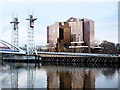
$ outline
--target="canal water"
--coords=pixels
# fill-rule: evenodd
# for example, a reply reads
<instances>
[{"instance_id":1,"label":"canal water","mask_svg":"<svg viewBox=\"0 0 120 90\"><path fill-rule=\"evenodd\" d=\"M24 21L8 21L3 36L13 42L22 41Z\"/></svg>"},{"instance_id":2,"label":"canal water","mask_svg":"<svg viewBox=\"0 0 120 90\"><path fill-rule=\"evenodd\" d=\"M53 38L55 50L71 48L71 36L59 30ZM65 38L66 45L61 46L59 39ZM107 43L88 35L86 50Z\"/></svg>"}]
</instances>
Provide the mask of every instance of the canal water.
<instances>
[{"instance_id":1,"label":"canal water","mask_svg":"<svg viewBox=\"0 0 120 90\"><path fill-rule=\"evenodd\" d=\"M0 89L5 88L81 88L81 90L85 88L118 88L119 86L118 76L120 71L120 69L115 66L117 65L109 65L111 66L97 64L89 65L88 63L87 65L81 64L65 64L67 65L61 64L55 64L44 62L46 63L41 63L37 64L33 63L18 63L2 62L0 68Z\"/></svg>"}]
</instances>

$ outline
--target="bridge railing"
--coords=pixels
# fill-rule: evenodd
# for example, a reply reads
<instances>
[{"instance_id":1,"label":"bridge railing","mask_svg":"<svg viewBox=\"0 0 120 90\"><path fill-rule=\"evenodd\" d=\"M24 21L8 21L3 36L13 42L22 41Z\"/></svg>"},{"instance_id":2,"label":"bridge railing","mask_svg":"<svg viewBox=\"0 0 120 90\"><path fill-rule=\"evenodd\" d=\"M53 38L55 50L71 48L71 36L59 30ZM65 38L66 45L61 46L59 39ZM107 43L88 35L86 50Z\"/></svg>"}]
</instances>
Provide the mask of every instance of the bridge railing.
<instances>
[{"instance_id":1,"label":"bridge railing","mask_svg":"<svg viewBox=\"0 0 120 90\"><path fill-rule=\"evenodd\" d=\"M110 57L114 55L110 54L98 54L86 53L75 53L63 52L38 52L38 54L45 54L58 55L64 55L77 56L101 56L108 57L109 56Z\"/></svg>"}]
</instances>

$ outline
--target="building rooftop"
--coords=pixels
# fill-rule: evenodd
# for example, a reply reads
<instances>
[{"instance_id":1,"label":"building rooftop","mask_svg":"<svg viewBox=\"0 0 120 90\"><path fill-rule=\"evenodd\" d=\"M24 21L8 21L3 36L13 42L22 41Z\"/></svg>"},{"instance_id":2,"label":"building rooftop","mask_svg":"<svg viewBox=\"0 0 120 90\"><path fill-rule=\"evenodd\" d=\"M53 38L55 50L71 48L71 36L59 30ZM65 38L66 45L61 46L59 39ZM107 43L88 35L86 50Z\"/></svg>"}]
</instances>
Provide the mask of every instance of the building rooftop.
<instances>
[{"instance_id":1,"label":"building rooftop","mask_svg":"<svg viewBox=\"0 0 120 90\"><path fill-rule=\"evenodd\" d=\"M65 22L73 22L86 21L94 21L89 19L83 18L77 18L71 17Z\"/></svg>"}]
</instances>

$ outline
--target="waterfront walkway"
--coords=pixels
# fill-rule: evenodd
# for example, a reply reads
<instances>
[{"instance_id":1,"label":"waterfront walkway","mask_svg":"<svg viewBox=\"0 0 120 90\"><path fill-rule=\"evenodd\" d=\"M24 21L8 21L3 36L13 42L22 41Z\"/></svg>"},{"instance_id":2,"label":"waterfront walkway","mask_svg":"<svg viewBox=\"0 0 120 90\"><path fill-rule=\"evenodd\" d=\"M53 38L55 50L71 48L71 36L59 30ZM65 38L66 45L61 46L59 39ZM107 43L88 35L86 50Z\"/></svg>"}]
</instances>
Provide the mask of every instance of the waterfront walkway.
<instances>
[{"instance_id":1,"label":"waterfront walkway","mask_svg":"<svg viewBox=\"0 0 120 90\"><path fill-rule=\"evenodd\" d=\"M36 56L37 55L41 57L92 57L90 56L95 57L120 57L118 56L114 56L111 54L100 54L86 53L76 53L62 52L37 52Z\"/></svg>"},{"instance_id":2,"label":"waterfront walkway","mask_svg":"<svg viewBox=\"0 0 120 90\"><path fill-rule=\"evenodd\" d=\"M50 62L65 63L118 63L119 61L119 57L117 56L113 56L110 54L97 54L81 53L75 53L59 52L37 52L39 53L30 56L24 55L14 55L6 57L3 57L3 60L7 61L16 62L36 62L34 63L39 62Z\"/></svg>"}]
</instances>

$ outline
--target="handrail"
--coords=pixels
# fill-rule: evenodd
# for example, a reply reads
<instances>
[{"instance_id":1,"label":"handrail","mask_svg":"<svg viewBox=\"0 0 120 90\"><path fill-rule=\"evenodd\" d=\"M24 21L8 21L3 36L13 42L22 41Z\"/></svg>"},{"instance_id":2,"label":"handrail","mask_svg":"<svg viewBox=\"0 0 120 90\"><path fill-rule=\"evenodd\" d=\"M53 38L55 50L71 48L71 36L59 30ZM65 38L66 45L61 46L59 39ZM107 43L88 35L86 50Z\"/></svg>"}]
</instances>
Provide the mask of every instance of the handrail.
<instances>
[{"instance_id":1,"label":"handrail","mask_svg":"<svg viewBox=\"0 0 120 90\"><path fill-rule=\"evenodd\" d=\"M75 53L63 52L36 52L39 54L46 54L59 55L65 55L78 56L106 56L107 58L107 56L111 57L113 55L109 54L98 54L86 53Z\"/></svg>"}]
</instances>

